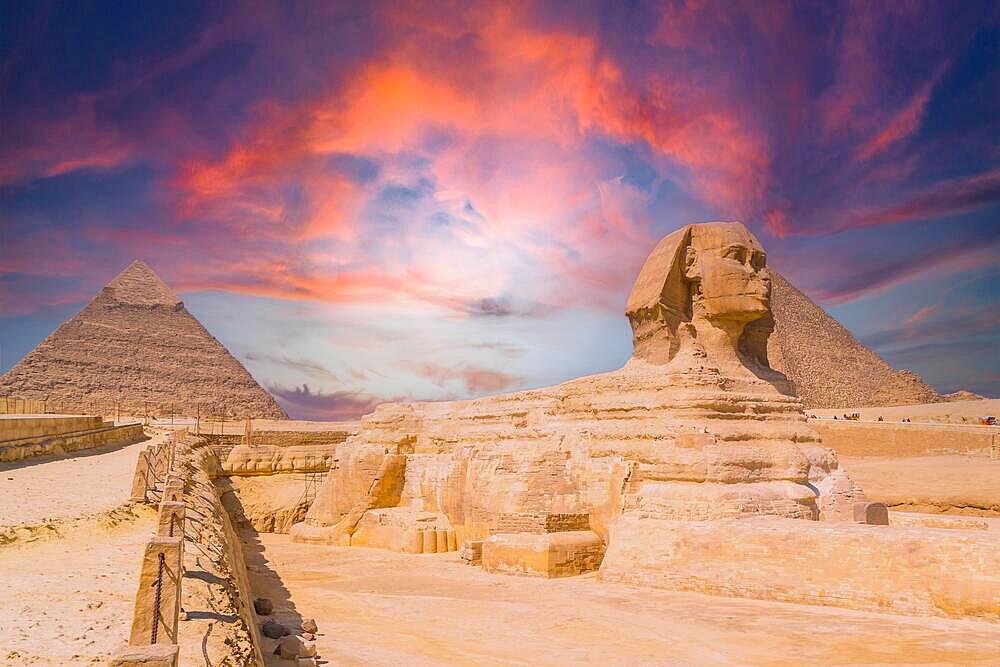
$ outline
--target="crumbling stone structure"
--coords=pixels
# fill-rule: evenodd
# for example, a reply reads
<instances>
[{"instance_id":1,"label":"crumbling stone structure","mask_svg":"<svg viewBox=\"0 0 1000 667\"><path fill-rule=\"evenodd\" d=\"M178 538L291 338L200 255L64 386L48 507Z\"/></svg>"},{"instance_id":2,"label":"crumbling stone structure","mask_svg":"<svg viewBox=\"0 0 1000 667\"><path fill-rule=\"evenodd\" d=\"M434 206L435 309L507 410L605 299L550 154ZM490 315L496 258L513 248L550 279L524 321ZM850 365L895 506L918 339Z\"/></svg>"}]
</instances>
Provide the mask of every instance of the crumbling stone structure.
<instances>
[{"instance_id":1,"label":"crumbling stone structure","mask_svg":"<svg viewBox=\"0 0 1000 667\"><path fill-rule=\"evenodd\" d=\"M361 433L338 447L333 467L305 523L293 531L297 539L349 544L364 513L375 508L417 509L437 513L457 532L459 542L484 539L484 564L502 541L509 561L511 548L548 554L565 543L570 563L575 552L585 553L576 566L559 566L559 575L597 567L612 524L625 512L670 519L707 520L763 515L805 519L852 519L851 503L831 504L835 482L842 477L835 456L806 424L801 404L784 376L767 366L766 344L770 329L770 278L762 245L739 222L687 226L662 240L647 259L629 298L626 311L633 328L635 353L619 371L577 379L555 387L469 401L384 405L362 420ZM542 533L524 527L514 516L531 517L547 527ZM545 535L527 540L497 535ZM554 517L574 517L565 527ZM555 574L546 564L538 574Z\"/></svg>"},{"instance_id":2,"label":"crumbling stone structure","mask_svg":"<svg viewBox=\"0 0 1000 667\"><path fill-rule=\"evenodd\" d=\"M1000 618L1000 588L993 577L998 551L996 538L969 531L922 531L889 527L883 504L870 503L810 425L788 379L768 364L768 341L774 328L771 306L772 280L762 245L740 223L712 223L686 226L661 240L643 265L625 309L633 329L634 354L623 368L546 388L467 401L382 405L362 419L359 433L338 445L325 481L304 522L292 528L293 540L347 545L362 543L407 551L407 532L430 522L446 537L452 529L464 560L490 571L549 577L572 575L599 568L600 579L684 590L918 614ZM904 553L947 553L947 567L932 563L911 572Z\"/></svg>"}]
</instances>

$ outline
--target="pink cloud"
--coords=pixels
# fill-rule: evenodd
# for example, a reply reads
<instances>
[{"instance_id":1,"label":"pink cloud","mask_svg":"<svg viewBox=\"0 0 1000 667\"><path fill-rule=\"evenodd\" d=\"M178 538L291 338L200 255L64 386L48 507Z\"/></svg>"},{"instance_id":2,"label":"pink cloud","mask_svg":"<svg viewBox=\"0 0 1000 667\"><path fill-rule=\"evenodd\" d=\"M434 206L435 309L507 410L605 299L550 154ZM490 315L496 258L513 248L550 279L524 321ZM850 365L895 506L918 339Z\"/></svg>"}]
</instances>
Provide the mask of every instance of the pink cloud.
<instances>
[{"instance_id":1,"label":"pink cloud","mask_svg":"<svg viewBox=\"0 0 1000 667\"><path fill-rule=\"evenodd\" d=\"M463 362L454 367L449 367L432 363L413 364L412 368L415 372L443 389L450 383L456 381L462 383L466 392L473 395L479 395L498 392L510 388L524 379L504 372L476 366Z\"/></svg>"},{"instance_id":2,"label":"pink cloud","mask_svg":"<svg viewBox=\"0 0 1000 667\"><path fill-rule=\"evenodd\" d=\"M893 116L882 130L873 138L859 147L856 155L859 160L866 161L885 150L890 146L910 137L919 128L925 109L933 91L947 67L941 66L936 72L913 96L908 103Z\"/></svg>"},{"instance_id":3,"label":"pink cloud","mask_svg":"<svg viewBox=\"0 0 1000 667\"><path fill-rule=\"evenodd\" d=\"M922 189L902 202L879 207L869 207L854 211L847 215L840 229L850 229L955 215L971 211L996 202L1000 200L1000 170L995 170L990 172L943 181Z\"/></svg>"},{"instance_id":4,"label":"pink cloud","mask_svg":"<svg viewBox=\"0 0 1000 667\"><path fill-rule=\"evenodd\" d=\"M918 323L927 318L940 309L940 304L932 304L934 305L923 307L904 321L904 325L913 325Z\"/></svg>"}]
</instances>

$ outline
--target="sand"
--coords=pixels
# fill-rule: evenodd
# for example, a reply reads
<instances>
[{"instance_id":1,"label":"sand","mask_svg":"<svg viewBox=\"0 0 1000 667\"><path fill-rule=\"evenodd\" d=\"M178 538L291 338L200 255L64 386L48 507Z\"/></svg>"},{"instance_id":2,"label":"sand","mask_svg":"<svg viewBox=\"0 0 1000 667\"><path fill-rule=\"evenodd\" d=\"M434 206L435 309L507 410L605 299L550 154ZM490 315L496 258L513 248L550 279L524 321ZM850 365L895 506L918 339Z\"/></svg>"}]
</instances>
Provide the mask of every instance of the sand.
<instances>
[{"instance_id":1,"label":"sand","mask_svg":"<svg viewBox=\"0 0 1000 667\"><path fill-rule=\"evenodd\" d=\"M896 509L905 509L920 512L939 512L983 516L1000 516L1000 460L991 460L985 456L963 455L945 455L916 457L840 457L841 464L862 487L871 499L880 501Z\"/></svg>"},{"instance_id":2,"label":"sand","mask_svg":"<svg viewBox=\"0 0 1000 667\"><path fill-rule=\"evenodd\" d=\"M0 468L0 647L0 665L72 665L101 664L127 640L142 553L154 525L155 507L127 504L137 454L147 443L125 446L98 448L66 457L46 457L6 464Z\"/></svg>"},{"instance_id":3,"label":"sand","mask_svg":"<svg viewBox=\"0 0 1000 667\"><path fill-rule=\"evenodd\" d=\"M489 574L461 563L455 553L415 556L382 550L294 544L286 535L244 533L254 595L273 599L278 620L294 625L311 616L320 626L316 644L321 658L337 665L384 665L747 664L844 664L873 663L994 664L1000 652L1000 634L993 623L907 617L644 589L598 582L594 574L559 580L546 580ZM268 664L277 667L285 663L273 658Z\"/></svg>"},{"instance_id":4,"label":"sand","mask_svg":"<svg viewBox=\"0 0 1000 667\"><path fill-rule=\"evenodd\" d=\"M138 506L131 510L115 510L102 516L59 525L59 534L48 530L32 541L23 540L0 547L0 571L2 578L0 604L0 665L70 665L103 664L113 652L127 641L142 552L154 525L155 509Z\"/></svg>"},{"instance_id":5,"label":"sand","mask_svg":"<svg viewBox=\"0 0 1000 667\"><path fill-rule=\"evenodd\" d=\"M40 457L0 465L0 529L11 526L39 524L48 521L74 518L109 510L127 501L131 490L132 480L139 451L157 440L149 440L123 447L117 445L86 450L65 456Z\"/></svg>"},{"instance_id":6,"label":"sand","mask_svg":"<svg viewBox=\"0 0 1000 667\"><path fill-rule=\"evenodd\" d=\"M887 407L861 408L838 408L828 409L810 408L806 410L808 414L826 418L857 412L863 421L875 421L880 416L889 421L899 421L906 417L915 422L936 421L943 423L978 423L979 418L989 415L995 416L1000 420L1000 399L986 399L980 400L945 402Z\"/></svg>"}]
</instances>

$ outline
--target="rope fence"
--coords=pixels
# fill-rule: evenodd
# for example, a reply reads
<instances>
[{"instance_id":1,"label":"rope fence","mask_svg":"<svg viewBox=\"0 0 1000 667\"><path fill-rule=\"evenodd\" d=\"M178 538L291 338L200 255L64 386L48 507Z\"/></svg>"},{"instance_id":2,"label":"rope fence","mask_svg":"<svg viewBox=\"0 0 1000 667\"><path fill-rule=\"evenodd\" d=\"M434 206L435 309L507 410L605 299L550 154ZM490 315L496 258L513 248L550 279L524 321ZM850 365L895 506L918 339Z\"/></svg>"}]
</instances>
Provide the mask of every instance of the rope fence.
<instances>
[{"instance_id":1,"label":"rope fence","mask_svg":"<svg viewBox=\"0 0 1000 667\"><path fill-rule=\"evenodd\" d=\"M139 579L128 646L124 647L109 664L115 666L141 664L153 667L176 667L179 652L178 631L183 573L183 555L186 506L184 500L185 482L180 473L183 467L177 449L179 443L188 433L182 429L168 434L162 441L143 450L138 457L133 484L132 500L142 502L157 501L159 505L156 533L146 544Z\"/></svg>"}]
</instances>

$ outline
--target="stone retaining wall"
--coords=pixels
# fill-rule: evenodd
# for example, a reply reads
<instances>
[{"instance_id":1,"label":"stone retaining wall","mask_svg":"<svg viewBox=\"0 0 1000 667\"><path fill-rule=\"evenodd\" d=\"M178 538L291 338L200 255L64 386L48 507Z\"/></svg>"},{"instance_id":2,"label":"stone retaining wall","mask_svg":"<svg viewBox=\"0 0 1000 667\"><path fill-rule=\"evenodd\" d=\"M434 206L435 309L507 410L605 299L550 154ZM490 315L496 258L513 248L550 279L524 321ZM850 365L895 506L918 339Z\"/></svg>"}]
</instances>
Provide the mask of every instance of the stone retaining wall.
<instances>
[{"instance_id":1,"label":"stone retaining wall","mask_svg":"<svg viewBox=\"0 0 1000 667\"><path fill-rule=\"evenodd\" d=\"M863 422L823 420L811 419L808 424L820 434L824 446L832 448L841 456L899 457L972 452L989 452L994 436L1000 433L1000 428L996 427L913 423Z\"/></svg>"},{"instance_id":2,"label":"stone retaining wall","mask_svg":"<svg viewBox=\"0 0 1000 667\"><path fill-rule=\"evenodd\" d=\"M97 429L28 438L0 443L0 462L10 462L35 457L69 453L109 445L127 445L142 441L146 438L142 424L128 424L119 426L108 425Z\"/></svg>"},{"instance_id":3,"label":"stone retaining wall","mask_svg":"<svg viewBox=\"0 0 1000 667\"><path fill-rule=\"evenodd\" d=\"M254 620L250 597L250 589L240 542L216 493L212 480L218 471L218 462L212 448L199 438L178 430L163 444L140 452L132 496L161 501L157 535L152 537L146 551L136 599L130 645L122 649L112 665L119 667L170 667L208 660L208 651L225 653L224 661L212 664L263 664L259 634ZM152 619L156 617L158 597L163 632L152 642ZM205 619L190 613L180 618L178 613L182 605L187 611L211 610ZM161 659L162 643L172 644L177 650ZM160 576L159 553L165 553L165 576ZM161 578L160 594L156 596L154 583ZM209 646L202 641L211 635L213 643Z\"/></svg>"},{"instance_id":4,"label":"stone retaining wall","mask_svg":"<svg viewBox=\"0 0 1000 667\"><path fill-rule=\"evenodd\" d=\"M643 518L633 515L624 517L615 527L599 575L602 580L674 590L926 616L969 617L1000 622L1000 539L992 531L858 525L769 518L706 522L682 522Z\"/></svg>"}]
</instances>

